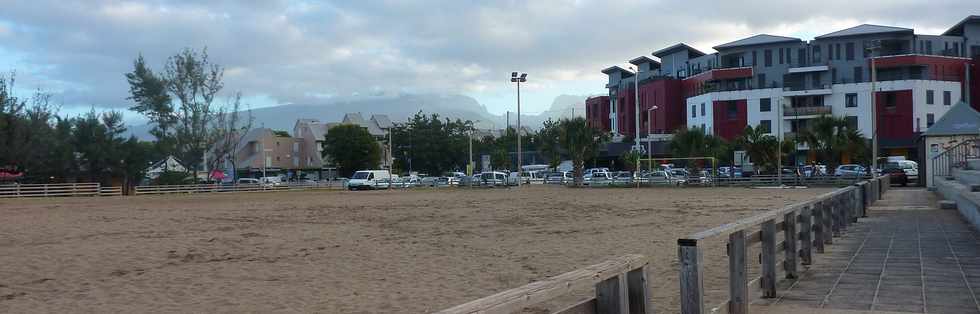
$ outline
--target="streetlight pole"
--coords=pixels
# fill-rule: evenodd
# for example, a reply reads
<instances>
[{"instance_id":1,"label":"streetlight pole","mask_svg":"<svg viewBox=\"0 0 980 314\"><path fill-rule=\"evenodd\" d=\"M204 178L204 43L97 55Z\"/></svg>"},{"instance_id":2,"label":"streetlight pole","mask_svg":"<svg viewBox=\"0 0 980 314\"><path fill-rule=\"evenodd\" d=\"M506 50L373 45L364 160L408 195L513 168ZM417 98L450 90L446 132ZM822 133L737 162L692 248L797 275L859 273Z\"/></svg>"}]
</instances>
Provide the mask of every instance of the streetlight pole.
<instances>
[{"instance_id":1,"label":"streetlight pole","mask_svg":"<svg viewBox=\"0 0 980 314\"><path fill-rule=\"evenodd\" d=\"M517 160L518 165L517 170L517 186L521 186L522 158L521 135L521 124L520 101L520 83L526 82L527 73L520 73L520 76L518 76L518 72L512 72L511 82L515 82L517 85L517 155L518 153Z\"/></svg>"},{"instance_id":2,"label":"streetlight pole","mask_svg":"<svg viewBox=\"0 0 980 314\"><path fill-rule=\"evenodd\" d=\"M785 133L781 127L781 122L783 119L783 112L782 98L781 96L777 98L777 108L776 113L777 127L776 125L778 142L777 147L777 167L776 172L777 178L777 182L779 186L783 186L782 177L782 147L785 135Z\"/></svg>"},{"instance_id":3,"label":"streetlight pole","mask_svg":"<svg viewBox=\"0 0 980 314\"><path fill-rule=\"evenodd\" d=\"M871 103L872 125L872 140L873 144L872 153L872 167L871 174L873 177L875 171L878 167L878 148L879 142L877 126L877 115L876 96L875 87L877 78L876 71L876 64L874 52L881 47L877 46L881 43L877 41L872 41L872 45L868 49L872 53L870 54L871 60L871 82L870 86L871 90Z\"/></svg>"},{"instance_id":4,"label":"streetlight pole","mask_svg":"<svg viewBox=\"0 0 980 314\"><path fill-rule=\"evenodd\" d=\"M647 139L648 137L648 147L647 152L648 158L648 162L651 162L651 171L652 169L652 129L652 125L651 112L659 108L657 106L653 106L647 110L648 121L647 125L648 129Z\"/></svg>"},{"instance_id":5,"label":"streetlight pole","mask_svg":"<svg viewBox=\"0 0 980 314\"><path fill-rule=\"evenodd\" d=\"M639 113L640 109L638 85L640 71L638 67L629 66L630 69L634 69L635 73L634 78L634 103L635 107L634 114L635 112L634 123L635 127L634 140L635 141L634 150L640 150L641 148L639 141L639 134L640 130L639 123Z\"/></svg>"}]
</instances>

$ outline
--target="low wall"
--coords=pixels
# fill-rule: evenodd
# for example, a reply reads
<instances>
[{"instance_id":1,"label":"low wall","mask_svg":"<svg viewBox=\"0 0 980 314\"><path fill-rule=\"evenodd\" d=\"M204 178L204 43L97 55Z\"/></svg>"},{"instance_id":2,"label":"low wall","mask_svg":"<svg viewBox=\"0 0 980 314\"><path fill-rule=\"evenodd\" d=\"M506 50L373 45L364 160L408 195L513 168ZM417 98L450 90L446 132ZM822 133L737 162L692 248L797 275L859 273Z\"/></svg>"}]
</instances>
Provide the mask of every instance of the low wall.
<instances>
[{"instance_id":1,"label":"low wall","mask_svg":"<svg viewBox=\"0 0 980 314\"><path fill-rule=\"evenodd\" d=\"M944 199L956 202L957 209L966 220L973 225L975 229L980 230L980 192L971 192L970 186L961 183L955 180L951 180L944 178L937 178L934 182L936 190Z\"/></svg>"}]
</instances>

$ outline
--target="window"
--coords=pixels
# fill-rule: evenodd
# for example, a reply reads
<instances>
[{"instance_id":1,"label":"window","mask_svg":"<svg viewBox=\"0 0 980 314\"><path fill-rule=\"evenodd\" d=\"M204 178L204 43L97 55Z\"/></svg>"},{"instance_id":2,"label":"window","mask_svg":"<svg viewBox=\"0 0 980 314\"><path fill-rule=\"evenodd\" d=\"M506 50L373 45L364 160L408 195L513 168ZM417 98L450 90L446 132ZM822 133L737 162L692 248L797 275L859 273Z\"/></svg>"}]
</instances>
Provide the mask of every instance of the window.
<instances>
[{"instance_id":1,"label":"window","mask_svg":"<svg viewBox=\"0 0 980 314\"><path fill-rule=\"evenodd\" d=\"M768 67L772 66L772 51L768 49L766 50L764 50L764 62L766 67Z\"/></svg>"},{"instance_id":2,"label":"window","mask_svg":"<svg viewBox=\"0 0 980 314\"><path fill-rule=\"evenodd\" d=\"M847 42L845 46L846 60L854 60L855 54L854 55L854 50L855 46L853 42Z\"/></svg>"},{"instance_id":3,"label":"window","mask_svg":"<svg viewBox=\"0 0 980 314\"><path fill-rule=\"evenodd\" d=\"M753 66L757 66L758 65L757 60L757 51L752 51L752 64Z\"/></svg>"},{"instance_id":4,"label":"window","mask_svg":"<svg viewBox=\"0 0 980 314\"><path fill-rule=\"evenodd\" d=\"M845 107L854 108L852 107L857 107L857 93L847 93L845 96Z\"/></svg>"},{"instance_id":5,"label":"window","mask_svg":"<svg viewBox=\"0 0 980 314\"><path fill-rule=\"evenodd\" d=\"M758 81L758 88L766 88L767 84L766 83L766 77L764 73L760 73L757 77Z\"/></svg>"},{"instance_id":6,"label":"window","mask_svg":"<svg viewBox=\"0 0 980 314\"><path fill-rule=\"evenodd\" d=\"M729 120L737 119L738 115L738 111L737 102L735 101L729 101L726 106L727 116Z\"/></svg>"},{"instance_id":7,"label":"window","mask_svg":"<svg viewBox=\"0 0 980 314\"><path fill-rule=\"evenodd\" d=\"M697 116L697 110L696 105L692 105L691 108L691 116L692 118L696 118Z\"/></svg>"},{"instance_id":8,"label":"window","mask_svg":"<svg viewBox=\"0 0 980 314\"><path fill-rule=\"evenodd\" d=\"M931 41L927 41L925 42L926 48L926 54L932 54L933 52L932 47L932 43Z\"/></svg>"},{"instance_id":9,"label":"window","mask_svg":"<svg viewBox=\"0 0 980 314\"><path fill-rule=\"evenodd\" d=\"M959 56L961 55L960 51L960 47L958 42L954 42L953 47L954 51L953 55L955 56Z\"/></svg>"},{"instance_id":10,"label":"window","mask_svg":"<svg viewBox=\"0 0 980 314\"><path fill-rule=\"evenodd\" d=\"M896 93L892 92L890 92L885 94L885 108L888 109L894 109L896 106Z\"/></svg>"},{"instance_id":11,"label":"window","mask_svg":"<svg viewBox=\"0 0 980 314\"><path fill-rule=\"evenodd\" d=\"M812 60L815 64L816 63L821 61L821 46L817 45L816 45L814 46L813 47Z\"/></svg>"},{"instance_id":12,"label":"window","mask_svg":"<svg viewBox=\"0 0 980 314\"><path fill-rule=\"evenodd\" d=\"M846 124L847 128L854 130L858 129L858 117L856 116L846 116L845 119Z\"/></svg>"},{"instance_id":13,"label":"window","mask_svg":"<svg viewBox=\"0 0 980 314\"><path fill-rule=\"evenodd\" d=\"M926 104L930 105L934 104L934 91L932 90L927 90L926 93Z\"/></svg>"},{"instance_id":14,"label":"window","mask_svg":"<svg viewBox=\"0 0 980 314\"><path fill-rule=\"evenodd\" d=\"M772 133L771 126L771 120L760 120L758 127L762 132L767 133Z\"/></svg>"},{"instance_id":15,"label":"window","mask_svg":"<svg viewBox=\"0 0 980 314\"><path fill-rule=\"evenodd\" d=\"M841 58L841 45L842 44L838 43L836 44L835 45L835 59L840 60Z\"/></svg>"},{"instance_id":16,"label":"window","mask_svg":"<svg viewBox=\"0 0 980 314\"><path fill-rule=\"evenodd\" d=\"M784 50L783 48L779 48L779 64L783 64L784 62Z\"/></svg>"},{"instance_id":17,"label":"window","mask_svg":"<svg viewBox=\"0 0 980 314\"><path fill-rule=\"evenodd\" d=\"M817 89L822 88L821 73L819 72L813 72L811 75L811 79L813 88Z\"/></svg>"},{"instance_id":18,"label":"window","mask_svg":"<svg viewBox=\"0 0 980 314\"><path fill-rule=\"evenodd\" d=\"M792 64L792 49L790 48L786 48L786 64Z\"/></svg>"},{"instance_id":19,"label":"window","mask_svg":"<svg viewBox=\"0 0 980 314\"><path fill-rule=\"evenodd\" d=\"M927 128L931 127L934 123L934 118L935 120L934 114L930 113L928 114L927 115Z\"/></svg>"},{"instance_id":20,"label":"window","mask_svg":"<svg viewBox=\"0 0 980 314\"><path fill-rule=\"evenodd\" d=\"M828 61L833 60L833 55L834 57L833 50L833 44L828 44L827 47L828 56L827 57Z\"/></svg>"},{"instance_id":21,"label":"window","mask_svg":"<svg viewBox=\"0 0 980 314\"><path fill-rule=\"evenodd\" d=\"M855 83L859 83L863 81L862 73L863 75L862 67L855 67L854 70L854 81Z\"/></svg>"},{"instance_id":22,"label":"window","mask_svg":"<svg viewBox=\"0 0 980 314\"><path fill-rule=\"evenodd\" d=\"M802 66L805 64L806 57L806 53L804 48L799 48L798 51L797 61L801 67Z\"/></svg>"},{"instance_id":23,"label":"window","mask_svg":"<svg viewBox=\"0 0 980 314\"><path fill-rule=\"evenodd\" d=\"M951 104L951 91L944 91L943 94L943 102L945 106L950 106Z\"/></svg>"},{"instance_id":24,"label":"window","mask_svg":"<svg viewBox=\"0 0 980 314\"><path fill-rule=\"evenodd\" d=\"M700 111L702 116L705 116L706 114L706 108L705 103L701 103L700 106Z\"/></svg>"},{"instance_id":25,"label":"window","mask_svg":"<svg viewBox=\"0 0 980 314\"><path fill-rule=\"evenodd\" d=\"M832 68L834 69L831 69L831 83L834 84L838 82L837 79L837 72L836 68Z\"/></svg>"},{"instance_id":26,"label":"window","mask_svg":"<svg viewBox=\"0 0 980 314\"><path fill-rule=\"evenodd\" d=\"M771 98L761 98L760 101L760 112L771 112Z\"/></svg>"}]
</instances>

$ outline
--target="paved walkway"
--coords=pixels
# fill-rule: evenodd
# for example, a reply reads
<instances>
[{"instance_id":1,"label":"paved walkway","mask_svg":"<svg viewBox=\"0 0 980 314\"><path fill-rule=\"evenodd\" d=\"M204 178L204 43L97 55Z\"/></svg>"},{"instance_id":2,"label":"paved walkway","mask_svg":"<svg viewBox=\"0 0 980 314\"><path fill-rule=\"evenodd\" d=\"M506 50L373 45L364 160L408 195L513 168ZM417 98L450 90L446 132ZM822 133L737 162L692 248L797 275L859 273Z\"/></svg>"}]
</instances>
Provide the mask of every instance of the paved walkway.
<instances>
[{"instance_id":1,"label":"paved walkway","mask_svg":"<svg viewBox=\"0 0 980 314\"><path fill-rule=\"evenodd\" d=\"M779 289L782 293L778 299L761 302L776 305L753 307L761 312L780 312L793 308L852 310L861 312L964 313L980 313L980 234L967 225L955 210L938 210L934 193L921 189L893 189L869 211L869 216L852 225L842 237L836 238L825 254L816 254L814 264L796 282L784 281Z\"/></svg>"}]
</instances>

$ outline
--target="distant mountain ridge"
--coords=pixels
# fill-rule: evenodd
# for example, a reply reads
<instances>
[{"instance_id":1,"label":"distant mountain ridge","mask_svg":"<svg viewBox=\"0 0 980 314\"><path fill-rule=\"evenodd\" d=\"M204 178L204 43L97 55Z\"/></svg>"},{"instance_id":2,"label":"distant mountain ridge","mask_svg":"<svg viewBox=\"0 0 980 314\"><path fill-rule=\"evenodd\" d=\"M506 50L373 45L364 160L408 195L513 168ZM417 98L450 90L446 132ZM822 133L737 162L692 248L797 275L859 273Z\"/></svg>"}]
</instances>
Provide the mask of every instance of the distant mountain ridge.
<instances>
[{"instance_id":1,"label":"distant mountain ridge","mask_svg":"<svg viewBox=\"0 0 980 314\"><path fill-rule=\"evenodd\" d=\"M477 128L503 128L507 122L507 115L495 115L489 112L486 107L471 97L463 95L400 95L383 97L369 97L331 102L324 104L291 104L255 109L251 110L254 120L253 127L264 127L291 132L296 119L317 119L323 122L340 122L346 113L359 112L366 116L374 114L386 114L396 123L405 121L420 111L427 114L435 113L446 118L479 121ZM561 95L554 99L549 109L536 115L522 114L522 123L532 129L538 129L548 118L555 119L585 116L585 96ZM148 140L152 139L148 132L150 126L146 125L132 126L130 131L139 138ZM512 123L516 120L516 116L511 115Z\"/></svg>"}]
</instances>

